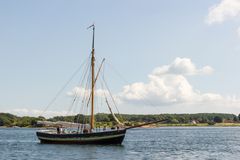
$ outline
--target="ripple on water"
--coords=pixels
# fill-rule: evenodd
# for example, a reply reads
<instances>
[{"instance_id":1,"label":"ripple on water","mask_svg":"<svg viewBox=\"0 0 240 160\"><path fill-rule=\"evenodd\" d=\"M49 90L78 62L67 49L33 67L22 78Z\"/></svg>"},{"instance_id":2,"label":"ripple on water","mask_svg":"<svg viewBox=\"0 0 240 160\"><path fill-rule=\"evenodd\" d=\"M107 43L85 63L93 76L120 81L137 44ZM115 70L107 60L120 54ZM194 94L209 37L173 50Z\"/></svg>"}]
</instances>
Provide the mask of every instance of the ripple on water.
<instances>
[{"instance_id":1,"label":"ripple on water","mask_svg":"<svg viewBox=\"0 0 240 160\"><path fill-rule=\"evenodd\" d=\"M240 155L240 128L230 128L232 127L224 128L209 127L203 128L197 128L191 127L187 128L167 127L151 129L138 129L128 130L123 144L115 146L113 145L56 145L40 144L35 135L36 129L0 129L0 159L23 160L27 159L40 160L53 159L64 160L69 159L73 160L86 159L102 159L106 160L115 159L124 159L133 160L138 159L142 160L157 159L165 160L180 159L195 159L193 160L212 159L239 159Z\"/></svg>"}]
</instances>

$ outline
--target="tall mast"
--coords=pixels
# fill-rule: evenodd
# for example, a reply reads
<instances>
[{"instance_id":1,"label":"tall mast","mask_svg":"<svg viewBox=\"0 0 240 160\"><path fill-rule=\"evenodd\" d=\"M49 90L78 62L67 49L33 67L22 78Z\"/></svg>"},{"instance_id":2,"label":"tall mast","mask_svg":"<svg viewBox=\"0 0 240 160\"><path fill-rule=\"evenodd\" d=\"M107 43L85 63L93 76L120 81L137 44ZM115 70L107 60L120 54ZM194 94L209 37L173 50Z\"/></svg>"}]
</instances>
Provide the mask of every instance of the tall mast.
<instances>
[{"instance_id":1,"label":"tall mast","mask_svg":"<svg viewBox=\"0 0 240 160\"><path fill-rule=\"evenodd\" d=\"M91 73L92 71L91 76L91 119L90 123L91 131L94 127L94 98L95 82L95 63L94 48L95 29L95 25L94 24L89 27L87 28L93 28L93 35L92 44L91 59Z\"/></svg>"}]
</instances>

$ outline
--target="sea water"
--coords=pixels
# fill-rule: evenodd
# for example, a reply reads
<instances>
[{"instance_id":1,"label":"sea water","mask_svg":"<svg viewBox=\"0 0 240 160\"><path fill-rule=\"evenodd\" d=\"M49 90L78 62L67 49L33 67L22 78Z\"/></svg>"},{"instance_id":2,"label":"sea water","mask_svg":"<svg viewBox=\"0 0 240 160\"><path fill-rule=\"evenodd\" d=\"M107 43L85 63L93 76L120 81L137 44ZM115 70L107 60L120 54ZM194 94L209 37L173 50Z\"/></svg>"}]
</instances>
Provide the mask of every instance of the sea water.
<instances>
[{"instance_id":1,"label":"sea water","mask_svg":"<svg viewBox=\"0 0 240 160\"><path fill-rule=\"evenodd\" d=\"M35 133L37 129L13 128L0 128L0 160L45 160L49 159L54 160L77 160L82 159L89 160L93 160L97 159L102 160L140 160L159 160L168 160L197 159L201 160L206 159L212 160L216 159L229 160L234 159L232 160L240 159L240 127L160 127L162 128L144 129L136 129L128 130L122 145L66 145L44 144L40 144Z\"/></svg>"}]
</instances>

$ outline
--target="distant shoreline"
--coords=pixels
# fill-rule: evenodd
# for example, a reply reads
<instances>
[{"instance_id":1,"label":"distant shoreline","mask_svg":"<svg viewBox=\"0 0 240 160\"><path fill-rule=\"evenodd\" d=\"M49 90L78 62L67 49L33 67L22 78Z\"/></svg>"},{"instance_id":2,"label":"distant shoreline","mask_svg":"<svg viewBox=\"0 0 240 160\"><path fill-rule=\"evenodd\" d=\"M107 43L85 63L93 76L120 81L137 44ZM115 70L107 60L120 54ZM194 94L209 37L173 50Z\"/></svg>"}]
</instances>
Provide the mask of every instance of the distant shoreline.
<instances>
[{"instance_id":1,"label":"distant shoreline","mask_svg":"<svg viewBox=\"0 0 240 160\"><path fill-rule=\"evenodd\" d=\"M219 113L197 113L195 114L161 114L149 115L119 114L121 115L116 114L118 118L126 127L135 126L140 126L143 124L149 124L141 128L145 128L168 127L200 127L204 126L227 127L236 127L240 126L240 113L238 116L233 114ZM13 128L24 127L29 128L42 127L43 125L37 122L44 121L55 122L86 123L90 123L87 121L91 118L87 115L80 115L82 114L71 116L58 116L51 118L47 118L39 116L40 117L31 117L25 116L21 117L7 113L0 113L0 128ZM95 123L95 127L116 127L117 124L114 120L112 114L99 113L95 115L96 122ZM150 124L150 122L157 122L154 124ZM161 121L163 123L156 123Z\"/></svg>"},{"instance_id":2,"label":"distant shoreline","mask_svg":"<svg viewBox=\"0 0 240 160\"><path fill-rule=\"evenodd\" d=\"M240 127L240 123L217 123L213 125L209 125L208 123L200 123L198 124L161 124L149 125L141 127L137 127L140 128L147 128L145 129L152 128L169 127L187 127L185 128L190 127ZM0 128L17 128L15 129L20 128L33 128L37 129L46 128L55 128L53 127L31 127L33 126L25 127L21 127L15 126L11 127L5 126L0 126Z\"/></svg>"},{"instance_id":3,"label":"distant shoreline","mask_svg":"<svg viewBox=\"0 0 240 160\"><path fill-rule=\"evenodd\" d=\"M240 127L240 123L217 123L213 125L209 125L208 123L200 123L196 124L159 124L147 126L140 127L143 128L151 128L166 127Z\"/></svg>"}]
</instances>

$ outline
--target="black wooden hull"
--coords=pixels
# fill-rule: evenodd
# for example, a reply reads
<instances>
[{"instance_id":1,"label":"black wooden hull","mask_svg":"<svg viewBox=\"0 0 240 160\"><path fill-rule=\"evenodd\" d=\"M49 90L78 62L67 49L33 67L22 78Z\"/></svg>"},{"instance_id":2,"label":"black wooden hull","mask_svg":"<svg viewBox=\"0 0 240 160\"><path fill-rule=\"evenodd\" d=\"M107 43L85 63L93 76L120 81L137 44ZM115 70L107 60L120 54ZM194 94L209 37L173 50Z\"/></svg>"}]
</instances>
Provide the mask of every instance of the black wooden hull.
<instances>
[{"instance_id":1,"label":"black wooden hull","mask_svg":"<svg viewBox=\"0 0 240 160\"><path fill-rule=\"evenodd\" d=\"M42 132L40 131L36 133L41 143L54 144L121 144L125 136L126 130L127 129L123 129L119 130L114 130L102 132L89 133L81 134L83 133L75 134L62 134L52 133Z\"/></svg>"}]
</instances>

